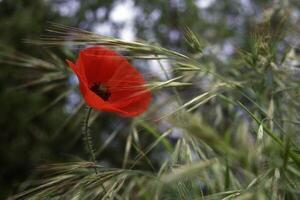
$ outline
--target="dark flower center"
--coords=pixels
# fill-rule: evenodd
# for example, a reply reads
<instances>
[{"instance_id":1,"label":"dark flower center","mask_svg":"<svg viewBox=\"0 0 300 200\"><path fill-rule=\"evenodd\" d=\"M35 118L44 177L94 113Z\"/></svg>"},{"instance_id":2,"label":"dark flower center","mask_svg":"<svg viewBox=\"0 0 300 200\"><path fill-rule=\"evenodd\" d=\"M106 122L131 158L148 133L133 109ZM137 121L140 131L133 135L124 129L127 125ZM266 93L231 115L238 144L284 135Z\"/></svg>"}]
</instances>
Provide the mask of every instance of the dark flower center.
<instances>
[{"instance_id":1,"label":"dark flower center","mask_svg":"<svg viewBox=\"0 0 300 200\"><path fill-rule=\"evenodd\" d=\"M108 99L111 95L111 94L108 90L106 86L100 83L94 83L90 88L91 92L92 91L104 100L107 101Z\"/></svg>"}]
</instances>

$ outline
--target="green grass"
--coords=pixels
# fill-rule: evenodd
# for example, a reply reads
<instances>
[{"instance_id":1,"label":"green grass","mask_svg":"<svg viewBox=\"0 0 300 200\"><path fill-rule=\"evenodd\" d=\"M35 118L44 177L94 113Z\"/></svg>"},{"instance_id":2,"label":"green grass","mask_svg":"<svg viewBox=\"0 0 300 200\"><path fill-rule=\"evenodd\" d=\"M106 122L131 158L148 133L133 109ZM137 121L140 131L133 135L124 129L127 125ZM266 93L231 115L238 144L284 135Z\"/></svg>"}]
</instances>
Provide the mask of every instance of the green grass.
<instances>
[{"instance_id":1,"label":"green grass","mask_svg":"<svg viewBox=\"0 0 300 200\"><path fill-rule=\"evenodd\" d=\"M195 54L181 53L143 42L127 42L114 38L101 36L80 29L54 24L51 28L49 37L32 43L40 45L104 45L127 53L129 58L138 59L168 59L173 77L166 75L167 81L150 81L148 85L155 95L165 94L163 101L154 101L145 115L131 120L124 145L122 165L115 168L100 166L101 156L98 156L118 135L122 128L116 128L102 146L95 146L96 162L78 161L41 166L41 176L36 180L29 180L25 189L15 199L150 199L164 200L171 199L206 199L235 199L239 200L252 199L299 199L300 195L299 114L300 108L299 77L293 75L289 61L297 58L285 57L286 52L280 52L275 46L284 40L284 35L279 37L267 31L259 34L253 34L251 48L240 50L225 64L221 65L213 55L202 55L204 44L194 32L187 28L186 40L193 49ZM11 58L11 64L34 67L40 70L41 78L34 80L29 84L36 84L44 88L40 83L57 84L57 78L69 76L70 72L64 64L54 66L46 61L25 56L18 59ZM49 109L66 96L71 88L65 88L66 93L63 93L43 109ZM83 112L82 105L61 126L74 122L73 118L79 112ZM93 126L92 119L101 118L101 114L93 113L84 126ZM170 135L175 131L180 132L180 137L171 144ZM140 143L148 137L152 138L152 142L146 146ZM160 111L171 105L177 105L166 113ZM295 50L287 44L286 48L288 52ZM153 156L160 160L156 165ZM90 138L89 145L95 142Z\"/></svg>"}]
</instances>

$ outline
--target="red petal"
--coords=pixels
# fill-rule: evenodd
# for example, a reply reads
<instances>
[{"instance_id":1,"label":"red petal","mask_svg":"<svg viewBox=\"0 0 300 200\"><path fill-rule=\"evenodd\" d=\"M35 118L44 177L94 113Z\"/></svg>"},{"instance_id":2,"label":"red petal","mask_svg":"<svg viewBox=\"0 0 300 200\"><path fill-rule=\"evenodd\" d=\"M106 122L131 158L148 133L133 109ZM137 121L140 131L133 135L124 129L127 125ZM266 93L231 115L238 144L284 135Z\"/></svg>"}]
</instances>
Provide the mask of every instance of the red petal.
<instances>
[{"instance_id":1,"label":"red petal","mask_svg":"<svg viewBox=\"0 0 300 200\"><path fill-rule=\"evenodd\" d=\"M133 66L128 63L126 59L113 51L102 47L91 47L81 51L75 66L71 61L67 61L70 66L76 74L80 83L80 90L85 100L89 106L99 110L117 113L119 115L127 117L131 117L140 114L146 110L151 100L151 94L145 87L145 81L143 77ZM105 101L90 89L93 84L100 83L105 84L111 94L107 102Z\"/></svg>"},{"instance_id":2,"label":"red petal","mask_svg":"<svg viewBox=\"0 0 300 200\"><path fill-rule=\"evenodd\" d=\"M102 83L106 83L113 75L117 70L122 62L126 61L125 58L124 58L113 51L105 48L103 47L91 47L81 51L79 56L78 63L82 63L83 69L85 73L88 83L89 87L93 84L98 82Z\"/></svg>"},{"instance_id":3,"label":"red petal","mask_svg":"<svg viewBox=\"0 0 300 200\"><path fill-rule=\"evenodd\" d=\"M71 67L76 74L78 78L80 86L80 90L83 95L84 98L88 105L93 108L99 110L113 112L117 113L122 116L130 116L130 113L127 113L126 111L119 109L104 101L93 92L89 89L83 77L79 72L78 67L70 61L68 59L67 61L68 65Z\"/></svg>"},{"instance_id":4,"label":"red petal","mask_svg":"<svg viewBox=\"0 0 300 200\"><path fill-rule=\"evenodd\" d=\"M111 78L106 84L108 88L112 95L111 96L109 100L112 103L116 103L120 102L121 103L131 98L135 98L135 96L140 96L141 92L145 92L146 88L145 85L146 83L143 77L140 72L139 72L131 65L125 60L119 65L114 74Z\"/></svg>"},{"instance_id":5,"label":"red petal","mask_svg":"<svg viewBox=\"0 0 300 200\"><path fill-rule=\"evenodd\" d=\"M67 63L75 73L77 76L79 81L85 83L86 83L86 78L84 74L80 72L79 67L72 62L68 60L66 60Z\"/></svg>"},{"instance_id":6,"label":"red petal","mask_svg":"<svg viewBox=\"0 0 300 200\"><path fill-rule=\"evenodd\" d=\"M130 98L132 99L128 102L127 101L127 105L123 105L123 107L119 108L126 112L129 114L126 116L131 117L136 116L144 112L148 107L151 101L151 93L148 91L144 91L144 92L134 98Z\"/></svg>"}]
</instances>

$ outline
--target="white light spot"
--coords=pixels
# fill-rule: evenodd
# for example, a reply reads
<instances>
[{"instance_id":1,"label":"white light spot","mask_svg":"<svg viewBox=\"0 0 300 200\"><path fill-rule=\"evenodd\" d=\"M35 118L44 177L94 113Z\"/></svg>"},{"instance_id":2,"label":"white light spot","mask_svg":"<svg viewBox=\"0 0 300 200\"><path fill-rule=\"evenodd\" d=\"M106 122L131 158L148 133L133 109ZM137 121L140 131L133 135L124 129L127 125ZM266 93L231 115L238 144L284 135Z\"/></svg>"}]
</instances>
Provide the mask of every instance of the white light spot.
<instances>
[{"instance_id":1,"label":"white light spot","mask_svg":"<svg viewBox=\"0 0 300 200\"><path fill-rule=\"evenodd\" d=\"M115 6L112 10L109 17L112 22L123 25L123 27L120 31L120 33L119 37L122 39L129 41L133 41L135 38L134 20L137 16L139 12L139 9L134 6L134 2L131 0L126 0L121 3L120 2L115 5Z\"/></svg>"},{"instance_id":2,"label":"white light spot","mask_svg":"<svg viewBox=\"0 0 300 200\"><path fill-rule=\"evenodd\" d=\"M72 85L78 85L79 83L77 76L74 74L70 75L70 77L68 79L69 84Z\"/></svg>"},{"instance_id":3,"label":"white light spot","mask_svg":"<svg viewBox=\"0 0 300 200\"><path fill-rule=\"evenodd\" d=\"M134 27L130 25L130 26L125 27L121 32L120 34L120 38L125 40L128 41L134 41L135 39L135 32Z\"/></svg>"},{"instance_id":4,"label":"white light spot","mask_svg":"<svg viewBox=\"0 0 300 200\"><path fill-rule=\"evenodd\" d=\"M175 127L173 128L172 129L172 133L171 131L170 137L176 139L182 138L184 133L183 129Z\"/></svg>"},{"instance_id":5,"label":"white light spot","mask_svg":"<svg viewBox=\"0 0 300 200\"><path fill-rule=\"evenodd\" d=\"M109 17L111 20L117 23L125 23L133 20L136 14L134 4L132 0L126 0L121 3L117 3L117 4L112 10Z\"/></svg>"},{"instance_id":6,"label":"white light spot","mask_svg":"<svg viewBox=\"0 0 300 200\"><path fill-rule=\"evenodd\" d=\"M198 7L201 9L205 9L211 7L209 6L213 6L211 5L216 1L214 0L197 0L195 3L197 6Z\"/></svg>"},{"instance_id":7,"label":"white light spot","mask_svg":"<svg viewBox=\"0 0 300 200\"><path fill-rule=\"evenodd\" d=\"M54 5L54 10L58 12L60 15L65 16L72 16L76 13L79 8L80 4L78 1L66 1L66 2L54 4L53 7Z\"/></svg>"},{"instance_id":8,"label":"white light spot","mask_svg":"<svg viewBox=\"0 0 300 200\"><path fill-rule=\"evenodd\" d=\"M152 21L156 22L159 18L160 20L161 15L161 11L156 9L157 10L153 10L150 15L151 21Z\"/></svg>"},{"instance_id":9,"label":"white light spot","mask_svg":"<svg viewBox=\"0 0 300 200\"><path fill-rule=\"evenodd\" d=\"M79 103L81 99L80 95L77 92L73 91L75 92L71 92L67 97L67 102L64 108L65 112L69 113L71 114L75 112L75 109L76 107Z\"/></svg>"},{"instance_id":10,"label":"white light spot","mask_svg":"<svg viewBox=\"0 0 300 200\"><path fill-rule=\"evenodd\" d=\"M105 17L106 13L106 9L104 8L98 8L96 12L96 15L98 19L101 19Z\"/></svg>"},{"instance_id":11,"label":"white light spot","mask_svg":"<svg viewBox=\"0 0 300 200\"><path fill-rule=\"evenodd\" d=\"M112 25L108 22L104 22L106 23L101 23L94 25L93 29L92 27L93 32L94 32L101 35L111 35L113 34L112 31L113 30Z\"/></svg>"},{"instance_id":12,"label":"white light spot","mask_svg":"<svg viewBox=\"0 0 300 200\"><path fill-rule=\"evenodd\" d=\"M149 60L151 61L147 61L149 62L149 66L152 73L162 80L167 80L167 78L164 71L163 70L161 66L162 65L165 70L167 75L168 75L170 79L172 74L170 70L171 70L170 64L168 60L158 60L160 61L154 60Z\"/></svg>"},{"instance_id":13,"label":"white light spot","mask_svg":"<svg viewBox=\"0 0 300 200\"><path fill-rule=\"evenodd\" d=\"M180 34L178 30L172 30L169 32L169 36L170 40L174 42L179 40L180 36Z\"/></svg>"}]
</instances>

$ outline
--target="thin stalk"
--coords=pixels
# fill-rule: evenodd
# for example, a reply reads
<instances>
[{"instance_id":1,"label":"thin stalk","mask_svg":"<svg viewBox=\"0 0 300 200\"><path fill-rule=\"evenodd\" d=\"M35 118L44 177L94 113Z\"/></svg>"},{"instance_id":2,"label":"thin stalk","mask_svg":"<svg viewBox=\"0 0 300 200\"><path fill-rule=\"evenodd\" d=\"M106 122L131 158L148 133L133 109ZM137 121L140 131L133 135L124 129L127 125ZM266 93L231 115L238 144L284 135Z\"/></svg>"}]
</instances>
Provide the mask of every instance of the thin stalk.
<instances>
[{"instance_id":1,"label":"thin stalk","mask_svg":"<svg viewBox=\"0 0 300 200\"><path fill-rule=\"evenodd\" d=\"M88 153L90 156L90 161L96 163L95 151L94 150L93 145L92 138L89 131L89 119L91 115L92 109L93 108L88 107L84 122L83 133L84 140L86 147L87 151L88 149ZM97 172L96 168L95 166L95 171L97 175Z\"/></svg>"},{"instance_id":2,"label":"thin stalk","mask_svg":"<svg viewBox=\"0 0 300 200\"><path fill-rule=\"evenodd\" d=\"M89 154L90 154L90 161L91 161L96 164L96 160L95 151L93 147L93 144L92 137L89 130L89 120L91 115L92 109L91 107L87 107L87 112L85 118L83 131L84 141ZM101 186L102 188L104 193L106 194L107 192L106 187L105 189L104 185L102 181ZM98 174L97 167L96 165L95 168L94 166L95 174Z\"/></svg>"},{"instance_id":3,"label":"thin stalk","mask_svg":"<svg viewBox=\"0 0 300 200\"><path fill-rule=\"evenodd\" d=\"M173 92L175 95L178 105L181 106L182 104L182 100L176 88L172 88ZM167 79L168 80L170 80L171 79L168 74L166 69L165 69L163 65L158 58L157 62L158 62L161 69L163 71L164 75ZM157 55L156 56L157 58Z\"/></svg>"}]
</instances>

